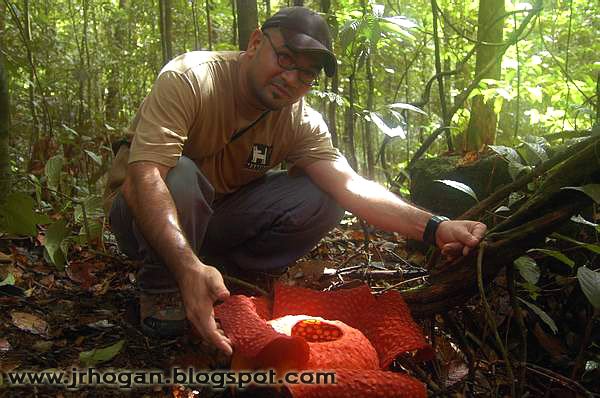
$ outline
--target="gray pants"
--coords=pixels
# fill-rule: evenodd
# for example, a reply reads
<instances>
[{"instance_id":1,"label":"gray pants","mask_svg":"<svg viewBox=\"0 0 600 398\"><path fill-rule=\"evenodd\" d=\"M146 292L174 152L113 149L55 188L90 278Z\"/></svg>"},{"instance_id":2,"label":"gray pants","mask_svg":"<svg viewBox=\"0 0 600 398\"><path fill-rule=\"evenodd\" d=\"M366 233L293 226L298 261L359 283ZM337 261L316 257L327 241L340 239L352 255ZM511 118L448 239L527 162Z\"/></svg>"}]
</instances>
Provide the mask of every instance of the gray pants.
<instances>
[{"instance_id":1,"label":"gray pants","mask_svg":"<svg viewBox=\"0 0 600 398\"><path fill-rule=\"evenodd\" d=\"M194 252L202 258L220 262L211 265L236 268L245 271L278 271L309 252L325 234L338 224L344 213L343 209L328 195L315 186L307 176L291 177L285 172L271 172L214 204L214 189L190 158L182 156L175 167L168 172L166 183L177 208L180 223ZM176 282L160 257L151 248L138 230L123 196L119 192L110 210L110 224L120 249L132 259L144 260L144 264L138 275L138 283L141 290L152 292L168 292L177 290Z\"/></svg>"}]
</instances>

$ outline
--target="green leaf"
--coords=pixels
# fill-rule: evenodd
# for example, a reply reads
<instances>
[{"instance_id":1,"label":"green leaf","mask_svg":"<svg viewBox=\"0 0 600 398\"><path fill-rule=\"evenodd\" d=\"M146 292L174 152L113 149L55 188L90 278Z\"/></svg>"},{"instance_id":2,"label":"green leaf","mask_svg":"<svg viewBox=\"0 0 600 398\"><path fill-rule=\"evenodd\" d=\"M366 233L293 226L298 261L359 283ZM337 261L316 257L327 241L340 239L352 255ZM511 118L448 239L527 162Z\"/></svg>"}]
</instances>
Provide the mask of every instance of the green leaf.
<instances>
[{"instance_id":1,"label":"green leaf","mask_svg":"<svg viewBox=\"0 0 600 398\"><path fill-rule=\"evenodd\" d=\"M540 252L555 258L572 268L575 266L575 262L559 251L550 250L546 249L539 249L535 248L530 250L527 252L531 252L535 251Z\"/></svg>"},{"instance_id":2,"label":"green leaf","mask_svg":"<svg viewBox=\"0 0 600 398\"><path fill-rule=\"evenodd\" d=\"M394 24L405 29L410 29L415 28L419 25L405 16L390 16L392 17L387 17L381 18L386 21Z\"/></svg>"},{"instance_id":3,"label":"green leaf","mask_svg":"<svg viewBox=\"0 0 600 398\"><path fill-rule=\"evenodd\" d=\"M574 190L576 190L584 193L587 195L597 203L595 204L600 204L600 184L590 184L586 185L577 187L570 187L572 186L560 188L565 190L567 189Z\"/></svg>"},{"instance_id":4,"label":"green leaf","mask_svg":"<svg viewBox=\"0 0 600 398\"><path fill-rule=\"evenodd\" d=\"M509 208L513 208L515 204L516 204L521 201L525 198L525 194L524 194L521 192L513 192L509 194L509 199L508 206Z\"/></svg>"},{"instance_id":5,"label":"green leaf","mask_svg":"<svg viewBox=\"0 0 600 398\"><path fill-rule=\"evenodd\" d=\"M45 174L48 188L54 190L58 190L60 185L60 180L64 159L62 155L56 155L49 159L48 160L45 166Z\"/></svg>"},{"instance_id":6,"label":"green leaf","mask_svg":"<svg viewBox=\"0 0 600 398\"><path fill-rule=\"evenodd\" d=\"M550 316L544 311L539 307L532 303L526 301L520 298L518 299L525 304L539 316L542 321L548 325L554 334L556 334L558 330L556 324Z\"/></svg>"},{"instance_id":7,"label":"green leaf","mask_svg":"<svg viewBox=\"0 0 600 398\"><path fill-rule=\"evenodd\" d=\"M90 236L87 236L87 232L84 226L81 226L79 233L75 240L77 243L84 244L89 243L89 241L99 238L101 236L103 229L103 224L98 221L90 222L89 228Z\"/></svg>"},{"instance_id":8,"label":"green leaf","mask_svg":"<svg viewBox=\"0 0 600 398\"><path fill-rule=\"evenodd\" d=\"M406 134L403 128L399 125L393 128L388 126L381 118L376 112L370 112L369 116L372 122L377 126L379 130L385 134L390 137L396 137L405 138Z\"/></svg>"},{"instance_id":9,"label":"green leaf","mask_svg":"<svg viewBox=\"0 0 600 398\"><path fill-rule=\"evenodd\" d=\"M15 279L13 274L9 272L5 279L1 281L0 282L0 286L10 285L14 285L15 283Z\"/></svg>"},{"instance_id":10,"label":"green leaf","mask_svg":"<svg viewBox=\"0 0 600 398\"><path fill-rule=\"evenodd\" d=\"M577 272L577 278L583 292L586 296L594 308L600 309L600 272L592 270L586 267L580 267Z\"/></svg>"},{"instance_id":11,"label":"green leaf","mask_svg":"<svg viewBox=\"0 0 600 398\"><path fill-rule=\"evenodd\" d=\"M580 215L576 215L578 216L572 216L570 220L576 223L589 226L596 228L598 228L599 224L594 223L587 220L582 216Z\"/></svg>"},{"instance_id":12,"label":"green leaf","mask_svg":"<svg viewBox=\"0 0 600 398\"><path fill-rule=\"evenodd\" d=\"M522 173L528 173L532 170L532 166L526 166L518 162L513 161L509 161L508 168L509 175L510 175L514 182L518 177L520 177Z\"/></svg>"},{"instance_id":13,"label":"green leaf","mask_svg":"<svg viewBox=\"0 0 600 398\"><path fill-rule=\"evenodd\" d=\"M88 221L101 218L104 216L103 205L103 201L101 196L97 195L93 195L85 198L82 203L75 206L74 217L76 223L83 223L84 221L82 204L85 206L86 214Z\"/></svg>"},{"instance_id":14,"label":"green leaf","mask_svg":"<svg viewBox=\"0 0 600 398\"><path fill-rule=\"evenodd\" d=\"M521 164L522 160L516 150L510 147L502 146L489 145L487 147L497 154L505 159L509 162L515 162Z\"/></svg>"},{"instance_id":15,"label":"green leaf","mask_svg":"<svg viewBox=\"0 0 600 398\"><path fill-rule=\"evenodd\" d=\"M532 284L528 282L518 282L517 285L524 288L532 299L535 300L539 297L541 290L537 285Z\"/></svg>"},{"instance_id":16,"label":"green leaf","mask_svg":"<svg viewBox=\"0 0 600 398\"><path fill-rule=\"evenodd\" d=\"M82 364L86 367L93 366L97 364L102 363L109 361L115 357L119 353L123 346L126 340L120 340L114 344L107 347L81 352L79 355L79 359Z\"/></svg>"},{"instance_id":17,"label":"green leaf","mask_svg":"<svg viewBox=\"0 0 600 398\"><path fill-rule=\"evenodd\" d=\"M389 104L388 107L394 109L401 109L413 111L427 116L427 113L421 109L413 105L405 103L392 103L394 104Z\"/></svg>"},{"instance_id":18,"label":"green leaf","mask_svg":"<svg viewBox=\"0 0 600 398\"><path fill-rule=\"evenodd\" d=\"M96 163L101 166L102 166L102 158L98 155L93 152L88 150L84 150L85 153Z\"/></svg>"},{"instance_id":19,"label":"green leaf","mask_svg":"<svg viewBox=\"0 0 600 398\"><path fill-rule=\"evenodd\" d=\"M553 233L552 236L575 244L580 246L588 250L597 254L600 254L600 247L599 245L582 242L564 235L557 233Z\"/></svg>"},{"instance_id":20,"label":"green leaf","mask_svg":"<svg viewBox=\"0 0 600 398\"><path fill-rule=\"evenodd\" d=\"M528 142L523 142L522 146L518 148L518 151L528 165L536 165L548 160L548 156L544 148L541 144Z\"/></svg>"},{"instance_id":21,"label":"green leaf","mask_svg":"<svg viewBox=\"0 0 600 398\"><path fill-rule=\"evenodd\" d=\"M355 41L359 31L362 25L360 20L352 19L347 21L340 31L340 45L343 52L346 52L351 43Z\"/></svg>"},{"instance_id":22,"label":"green leaf","mask_svg":"<svg viewBox=\"0 0 600 398\"><path fill-rule=\"evenodd\" d=\"M434 182L439 182L465 193L470 196L476 201L478 202L478 199L476 193L474 192L472 188L465 184L457 181L449 180L434 180Z\"/></svg>"},{"instance_id":23,"label":"green leaf","mask_svg":"<svg viewBox=\"0 0 600 398\"><path fill-rule=\"evenodd\" d=\"M8 195L4 204L0 209L0 229L7 233L19 235L33 236L37 236L37 224L45 224L50 223L50 219L46 215L38 214L34 211L34 200L27 194L16 192Z\"/></svg>"},{"instance_id":24,"label":"green leaf","mask_svg":"<svg viewBox=\"0 0 600 398\"><path fill-rule=\"evenodd\" d=\"M46 233L46 237L44 246L50 262L56 266L58 270L63 270L66 262L66 252L62 244L65 238L68 236L69 232L67 228L65 220L59 220L50 225Z\"/></svg>"},{"instance_id":25,"label":"green leaf","mask_svg":"<svg viewBox=\"0 0 600 398\"><path fill-rule=\"evenodd\" d=\"M538 266L535 260L528 256L522 256L514 260L514 265L518 270L523 279L530 283L534 285L539 281L540 271Z\"/></svg>"}]
</instances>

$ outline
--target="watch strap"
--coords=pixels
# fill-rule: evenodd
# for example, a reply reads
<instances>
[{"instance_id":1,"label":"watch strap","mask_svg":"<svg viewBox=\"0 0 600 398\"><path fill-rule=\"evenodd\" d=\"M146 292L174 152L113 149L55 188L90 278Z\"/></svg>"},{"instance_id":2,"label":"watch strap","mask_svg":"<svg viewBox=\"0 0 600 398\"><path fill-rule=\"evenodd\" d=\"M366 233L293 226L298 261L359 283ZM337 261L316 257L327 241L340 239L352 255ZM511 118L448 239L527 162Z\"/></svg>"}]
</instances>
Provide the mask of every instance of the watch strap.
<instances>
[{"instance_id":1,"label":"watch strap","mask_svg":"<svg viewBox=\"0 0 600 398\"><path fill-rule=\"evenodd\" d=\"M442 222L451 220L447 217L438 215L433 215L428 221L423 234L423 241L431 245L436 245L436 233L439 226Z\"/></svg>"}]
</instances>

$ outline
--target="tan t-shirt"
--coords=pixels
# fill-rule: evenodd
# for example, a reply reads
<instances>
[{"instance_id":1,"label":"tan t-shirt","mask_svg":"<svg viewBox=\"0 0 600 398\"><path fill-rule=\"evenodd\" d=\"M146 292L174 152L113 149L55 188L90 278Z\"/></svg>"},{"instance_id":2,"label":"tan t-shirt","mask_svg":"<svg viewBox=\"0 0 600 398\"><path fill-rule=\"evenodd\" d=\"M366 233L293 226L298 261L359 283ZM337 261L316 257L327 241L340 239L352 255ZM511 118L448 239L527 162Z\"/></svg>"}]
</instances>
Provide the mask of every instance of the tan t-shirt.
<instances>
[{"instance_id":1,"label":"tan t-shirt","mask_svg":"<svg viewBox=\"0 0 600 398\"><path fill-rule=\"evenodd\" d=\"M194 160L204 175L211 183L219 196L235 191L284 161L290 163L290 170L304 167L317 160L334 160L341 156L338 150L333 147L328 129L320 114L305 104L303 100L277 111L271 111L238 139L230 141L240 125L240 119L235 104L235 95L239 92L238 85L239 52L211 52L197 51L184 54L170 61L160 73L151 91L140 107L130 127L133 138L127 162L152 161L170 167L174 167L182 154ZM124 179L126 165L124 161L126 147L122 147L116 158L109 176L105 206L108 210L113 198Z\"/></svg>"}]
</instances>

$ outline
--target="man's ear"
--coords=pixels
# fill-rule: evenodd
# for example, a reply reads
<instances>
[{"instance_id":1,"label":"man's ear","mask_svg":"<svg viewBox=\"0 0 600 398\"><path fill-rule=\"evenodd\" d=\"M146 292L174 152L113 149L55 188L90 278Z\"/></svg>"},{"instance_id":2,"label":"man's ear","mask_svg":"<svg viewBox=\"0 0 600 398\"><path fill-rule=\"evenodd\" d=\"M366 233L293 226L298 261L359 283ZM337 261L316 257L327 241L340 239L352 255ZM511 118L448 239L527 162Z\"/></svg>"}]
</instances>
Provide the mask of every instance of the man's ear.
<instances>
[{"instance_id":1,"label":"man's ear","mask_svg":"<svg viewBox=\"0 0 600 398\"><path fill-rule=\"evenodd\" d=\"M248 45L246 51L246 53L252 56L256 53L261 42L263 38L262 35L263 37L262 31L258 28L252 32L252 33L249 39Z\"/></svg>"}]
</instances>

